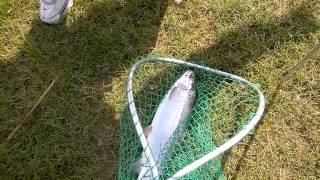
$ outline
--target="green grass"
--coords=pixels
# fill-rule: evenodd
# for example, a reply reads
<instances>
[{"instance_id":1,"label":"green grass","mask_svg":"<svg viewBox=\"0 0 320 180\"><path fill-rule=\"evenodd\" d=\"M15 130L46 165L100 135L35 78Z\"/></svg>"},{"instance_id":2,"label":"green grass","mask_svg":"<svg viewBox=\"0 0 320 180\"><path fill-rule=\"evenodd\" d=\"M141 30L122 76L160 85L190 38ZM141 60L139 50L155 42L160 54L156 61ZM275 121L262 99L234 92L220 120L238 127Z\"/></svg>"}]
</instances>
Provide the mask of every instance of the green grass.
<instances>
[{"instance_id":1,"label":"green grass","mask_svg":"<svg viewBox=\"0 0 320 180\"><path fill-rule=\"evenodd\" d=\"M76 1L65 22L56 26L50 26L40 22L38 16L38 1L1 0L0 6L0 135L2 139L0 147L0 174L2 178L70 178L87 179L92 178L109 179L114 177L118 157L119 139L119 131L118 124L122 106L125 102L125 94L124 87L127 73L133 58L142 55L152 53L204 63L217 68L243 76L253 82L259 83L269 102L278 81L292 65L320 40L320 3L316 0L270 0L262 1L218 0L188 1L179 6L167 1L148 1L138 0L126 1L123 7L119 0ZM254 179L258 176L262 179L320 179L320 117L320 57L317 56L310 61L286 83L278 93L245 156L242 152L249 143L243 142L232 150L224 165L226 178ZM16 138L8 143L5 139L21 118L23 118L56 75L60 75L59 80Z\"/></svg>"}]
</instances>

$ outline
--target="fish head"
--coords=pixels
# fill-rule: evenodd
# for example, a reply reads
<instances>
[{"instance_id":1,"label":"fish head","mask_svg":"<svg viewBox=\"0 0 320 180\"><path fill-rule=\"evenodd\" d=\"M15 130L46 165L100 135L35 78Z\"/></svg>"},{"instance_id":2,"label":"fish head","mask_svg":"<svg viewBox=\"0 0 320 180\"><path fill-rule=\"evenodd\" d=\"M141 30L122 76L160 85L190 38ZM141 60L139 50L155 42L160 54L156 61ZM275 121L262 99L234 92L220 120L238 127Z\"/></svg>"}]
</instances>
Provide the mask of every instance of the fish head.
<instances>
[{"instance_id":1,"label":"fish head","mask_svg":"<svg viewBox=\"0 0 320 180\"><path fill-rule=\"evenodd\" d=\"M196 76L194 72L190 70L189 70L187 71L186 71L178 81L178 88L181 90L193 90L195 85L196 80Z\"/></svg>"}]
</instances>

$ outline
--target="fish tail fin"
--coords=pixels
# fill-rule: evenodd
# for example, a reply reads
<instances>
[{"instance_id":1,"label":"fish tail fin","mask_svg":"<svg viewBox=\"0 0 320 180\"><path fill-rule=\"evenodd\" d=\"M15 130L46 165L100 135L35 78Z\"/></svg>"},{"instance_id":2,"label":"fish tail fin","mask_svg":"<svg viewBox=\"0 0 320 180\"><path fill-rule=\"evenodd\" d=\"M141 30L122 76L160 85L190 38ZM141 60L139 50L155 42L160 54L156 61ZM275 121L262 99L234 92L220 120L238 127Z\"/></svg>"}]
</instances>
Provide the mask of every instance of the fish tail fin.
<instances>
[{"instance_id":1,"label":"fish tail fin","mask_svg":"<svg viewBox=\"0 0 320 180\"><path fill-rule=\"evenodd\" d=\"M143 169L142 167L138 177L138 180L151 180L152 178L151 174L151 170L149 168L143 167Z\"/></svg>"},{"instance_id":2,"label":"fish tail fin","mask_svg":"<svg viewBox=\"0 0 320 180\"><path fill-rule=\"evenodd\" d=\"M139 159L135 162L134 161L133 168L135 173L140 174L141 170L141 165L142 161L141 158Z\"/></svg>"},{"instance_id":3,"label":"fish tail fin","mask_svg":"<svg viewBox=\"0 0 320 180\"><path fill-rule=\"evenodd\" d=\"M144 153L143 153L141 158L134 163L134 169L137 174L139 174L138 179L139 180L152 180L152 177L151 170L148 163Z\"/></svg>"}]
</instances>

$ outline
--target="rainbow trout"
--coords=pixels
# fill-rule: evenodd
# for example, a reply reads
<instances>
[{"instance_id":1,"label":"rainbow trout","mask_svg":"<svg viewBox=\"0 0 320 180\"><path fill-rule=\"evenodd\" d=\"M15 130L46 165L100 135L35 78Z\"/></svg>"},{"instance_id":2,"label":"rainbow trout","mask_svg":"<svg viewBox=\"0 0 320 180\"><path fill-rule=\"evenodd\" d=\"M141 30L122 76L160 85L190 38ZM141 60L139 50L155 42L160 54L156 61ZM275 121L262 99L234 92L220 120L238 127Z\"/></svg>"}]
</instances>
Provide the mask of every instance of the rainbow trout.
<instances>
[{"instance_id":1,"label":"rainbow trout","mask_svg":"<svg viewBox=\"0 0 320 180\"><path fill-rule=\"evenodd\" d=\"M195 74L192 70L188 70L178 79L170 89L156 111L154 118L152 122L149 126L144 129L145 134L155 162L159 160L160 153L179 124L191 111L194 104L196 98L195 81ZM152 176L150 168L148 166L147 160L145 154L143 153L141 158L135 164L135 171L139 174L138 179L149 180ZM157 168L161 171L161 166Z\"/></svg>"}]
</instances>

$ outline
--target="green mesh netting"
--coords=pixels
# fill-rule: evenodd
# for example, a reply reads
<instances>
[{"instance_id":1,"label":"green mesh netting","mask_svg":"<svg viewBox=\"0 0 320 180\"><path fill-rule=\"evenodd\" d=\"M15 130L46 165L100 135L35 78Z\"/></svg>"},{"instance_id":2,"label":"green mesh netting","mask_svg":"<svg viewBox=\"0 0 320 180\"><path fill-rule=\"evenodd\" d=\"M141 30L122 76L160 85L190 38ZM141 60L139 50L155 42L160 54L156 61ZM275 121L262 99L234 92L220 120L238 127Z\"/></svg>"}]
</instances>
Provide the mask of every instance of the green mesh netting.
<instances>
[{"instance_id":1,"label":"green mesh netting","mask_svg":"<svg viewBox=\"0 0 320 180\"><path fill-rule=\"evenodd\" d=\"M196 74L197 81L196 85L197 93L197 99L192 111L185 120L182 121L167 144L165 149L160 156L157 166L161 168L160 179L166 179L171 176L177 171L223 144L242 128L252 117L256 112L259 102L258 94L246 84L212 73L199 69L192 69ZM159 62L155 63L149 63L140 67L136 72L133 83L134 96L137 109L143 128L150 124L159 105L167 92L174 83L184 72L190 68L179 65ZM134 171L133 165L141 156L142 152L142 148L133 123L131 117L128 107L125 107L123 111L120 126L120 154L117 175L117 179L135 179L139 176ZM221 156L210 161L187 175L183 178L192 180L201 179L224 179Z\"/></svg>"}]
</instances>

